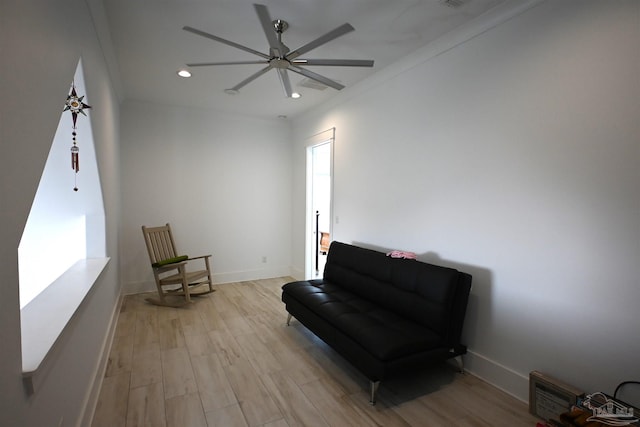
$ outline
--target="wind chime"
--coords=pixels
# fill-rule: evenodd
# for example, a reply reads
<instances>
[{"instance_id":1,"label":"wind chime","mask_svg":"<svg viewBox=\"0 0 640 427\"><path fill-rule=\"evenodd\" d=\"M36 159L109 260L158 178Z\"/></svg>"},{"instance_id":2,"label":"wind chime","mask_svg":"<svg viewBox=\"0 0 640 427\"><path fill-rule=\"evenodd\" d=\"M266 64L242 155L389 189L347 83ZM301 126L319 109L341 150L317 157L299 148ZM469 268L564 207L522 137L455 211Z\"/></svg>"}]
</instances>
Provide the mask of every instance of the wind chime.
<instances>
[{"instance_id":1,"label":"wind chime","mask_svg":"<svg viewBox=\"0 0 640 427\"><path fill-rule=\"evenodd\" d=\"M74 183L74 191L78 191L77 184L77 174L79 171L79 148L77 145L76 133L77 128L76 124L77 118L79 113L85 115L84 109L92 108L83 102L82 103L84 96L78 97L74 84L72 81L71 91L66 100L64 110L62 111L71 111L73 123L73 127L72 136L73 144L71 148L71 164L72 168L75 172Z\"/></svg>"}]
</instances>

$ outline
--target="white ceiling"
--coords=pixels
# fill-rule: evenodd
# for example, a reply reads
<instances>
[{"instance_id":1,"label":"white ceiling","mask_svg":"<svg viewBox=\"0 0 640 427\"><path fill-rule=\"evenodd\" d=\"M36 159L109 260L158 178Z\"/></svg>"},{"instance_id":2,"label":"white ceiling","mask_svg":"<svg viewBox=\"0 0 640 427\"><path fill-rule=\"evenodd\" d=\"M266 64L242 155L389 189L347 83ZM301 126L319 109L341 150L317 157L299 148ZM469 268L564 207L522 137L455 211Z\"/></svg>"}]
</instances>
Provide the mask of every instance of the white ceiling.
<instances>
[{"instance_id":1,"label":"white ceiling","mask_svg":"<svg viewBox=\"0 0 640 427\"><path fill-rule=\"evenodd\" d=\"M252 3L266 4L273 19L284 19L290 26L281 39L292 51L347 22L356 29L300 57L308 59L371 59L375 61L374 68L326 67L307 67L313 71L341 83L348 88L363 79L442 35L471 20L505 0L465 0L461 7L449 7L441 0L145 0L103 0L125 99L167 104L211 108L261 117L294 116L336 95L338 91L331 88L321 90L301 87L304 76L289 72L293 90L302 93L301 99L286 98L275 70L271 70L247 85L236 96L223 93L263 67L263 65L241 65L192 68L192 78L179 78L175 73L187 63L254 60L260 58L249 53L182 30L182 26L190 26L267 54L269 46Z\"/></svg>"}]
</instances>

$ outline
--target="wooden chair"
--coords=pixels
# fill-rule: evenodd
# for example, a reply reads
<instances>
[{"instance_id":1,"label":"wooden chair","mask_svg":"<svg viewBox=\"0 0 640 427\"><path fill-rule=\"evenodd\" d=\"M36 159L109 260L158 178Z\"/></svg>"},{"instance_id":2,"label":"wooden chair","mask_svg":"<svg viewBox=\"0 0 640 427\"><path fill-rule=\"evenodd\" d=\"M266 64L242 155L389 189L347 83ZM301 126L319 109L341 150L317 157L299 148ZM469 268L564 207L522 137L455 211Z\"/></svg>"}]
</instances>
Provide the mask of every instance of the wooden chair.
<instances>
[{"instance_id":1,"label":"wooden chair","mask_svg":"<svg viewBox=\"0 0 640 427\"><path fill-rule=\"evenodd\" d=\"M191 296L205 295L213 292L209 255L190 257L178 253L176 249L169 223L164 226L150 227L142 226L143 233L151 264L157 288L159 299L150 298L146 300L156 305L179 307L191 302ZM189 263L195 260L203 260L205 269L197 270L188 270ZM167 296L184 296L178 302L174 298L168 299Z\"/></svg>"}]
</instances>

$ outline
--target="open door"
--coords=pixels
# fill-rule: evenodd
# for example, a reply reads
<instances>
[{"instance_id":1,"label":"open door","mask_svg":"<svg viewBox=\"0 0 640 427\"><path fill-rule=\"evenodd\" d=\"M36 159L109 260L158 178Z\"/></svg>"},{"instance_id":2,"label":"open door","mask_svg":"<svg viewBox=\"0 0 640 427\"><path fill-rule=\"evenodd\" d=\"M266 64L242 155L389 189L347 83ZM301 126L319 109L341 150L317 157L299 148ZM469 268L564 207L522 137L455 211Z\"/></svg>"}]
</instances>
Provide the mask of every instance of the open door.
<instances>
[{"instance_id":1,"label":"open door","mask_svg":"<svg viewBox=\"0 0 640 427\"><path fill-rule=\"evenodd\" d=\"M311 138L310 143L307 147L307 200L306 267L305 275L306 279L322 277L329 243L332 239L332 203L333 183L332 176L334 129L330 129Z\"/></svg>"}]
</instances>

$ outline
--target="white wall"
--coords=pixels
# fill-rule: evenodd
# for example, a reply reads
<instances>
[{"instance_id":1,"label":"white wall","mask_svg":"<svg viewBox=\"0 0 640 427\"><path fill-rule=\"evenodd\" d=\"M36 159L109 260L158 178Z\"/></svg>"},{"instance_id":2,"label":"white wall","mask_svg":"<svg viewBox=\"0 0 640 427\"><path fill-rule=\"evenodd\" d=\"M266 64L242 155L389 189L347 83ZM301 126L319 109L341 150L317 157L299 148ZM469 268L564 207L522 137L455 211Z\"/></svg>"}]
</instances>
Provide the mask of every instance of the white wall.
<instances>
[{"instance_id":1,"label":"white wall","mask_svg":"<svg viewBox=\"0 0 640 427\"><path fill-rule=\"evenodd\" d=\"M65 426L79 425L85 415L84 410L94 391L92 387L112 315L117 304L119 292L117 259L119 203L118 146L118 107L87 3L82 1L8 0L0 2L0 38L2 57L0 64L0 202L0 255L2 270L0 309L0 340L2 344L0 370L0 426L57 426L62 418ZM96 155L102 181L107 236L106 251L112 260L76 315L74 326L62 336L50 361L50 371L34 395L27 395L22 380L17 249L69 89L78 61L82 56L86 89L90 93L92 109L91 116ZM66 162L62 167L71 167Z\"/></svg>"},{"instance_id":2,"label":"white wall","mask_svg":"<svg viewBox=\"0 0 640 427\"><path fill-rule=\"evenodd\" d=\"M216 111L130 102L125 102L122 111L122 149L123 207L122 277L126 292L156 290L140 226L171 224L179 252L189 255L213 254L214 282L220 283L286 275L290 274L291 220L291 140L289 123L282 120L267 120L224 114Z\"/></svg>"},{"instance_id":3,"label":"white wall","mask_svg":"<svg viewBox=\"0 0 640 427\"><path fill-rule=\"evenodd\" d=\"M474 284L463 338L471 350L466 362L470 370L526 400L528 372L538 369L588 391L602 390L609 392L622 380L637 379L640 342L636 339L640 316L640 262L640 50L639 1L612 1L547 1L449 50L461 35L481 26L475 23L379 73L367 82L347 90L333 103L294 120L294 192L294 269L304 269L304 139L319 131L336 126L335 158L334 239L377 248L411 250L423 260L457 267L474 275ZM500 21L499 15L485 17L484 22Z\"/></svg>"}]
</instances>

